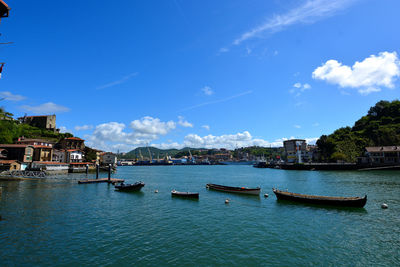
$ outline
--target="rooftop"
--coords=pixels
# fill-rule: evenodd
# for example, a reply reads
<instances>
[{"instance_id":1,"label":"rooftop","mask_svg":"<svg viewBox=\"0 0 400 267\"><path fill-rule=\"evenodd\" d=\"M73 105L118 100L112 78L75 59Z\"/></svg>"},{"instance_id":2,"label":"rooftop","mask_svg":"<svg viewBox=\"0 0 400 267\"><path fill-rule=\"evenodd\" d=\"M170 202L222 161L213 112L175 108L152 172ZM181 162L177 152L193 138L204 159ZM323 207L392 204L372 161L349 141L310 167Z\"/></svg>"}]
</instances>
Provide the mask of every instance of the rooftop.
<instances>
[{"instance_id":1,"label":"rooftop","mask_svg":"<svg viewBox=\"0 0 400 267\"><path fill-rule=\"evenodd\" d=\"M69 138L65 138L65 140L80 140L84 141L84 140L78 137L67 137Z\"/></svg>"},{"instance_id":2,"label":"rooftop","mask_svg":"<svg viewBox=\"0 0 400 267\"><path fill-rule=\"evenodd\" d=\"M367 147L365 148L367 152L397 152L399 151L400 153L400 146L380 146L376 147Z\"/></svg>"},{"instance_id":3,"label":"rooftop","mask_svg":"<svg viewBox=\"0 0 400 267\"><path fill-rule=\"evenodd\" d=\"M2 0L0 0L0 17L8 17L9 15L9 11L10 9L8 5Z\"/></svg>"}]
</instances>

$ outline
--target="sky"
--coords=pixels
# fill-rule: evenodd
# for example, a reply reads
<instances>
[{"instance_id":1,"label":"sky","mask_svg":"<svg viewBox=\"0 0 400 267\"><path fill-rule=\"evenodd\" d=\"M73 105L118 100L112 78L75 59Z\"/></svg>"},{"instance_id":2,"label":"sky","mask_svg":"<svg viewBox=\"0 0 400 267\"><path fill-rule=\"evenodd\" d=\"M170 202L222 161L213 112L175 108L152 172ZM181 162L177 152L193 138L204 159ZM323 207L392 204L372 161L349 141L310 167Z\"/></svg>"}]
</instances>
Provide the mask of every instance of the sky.
<instances>
[{"instance_id":1,"label":"sky","mask_svg":"<svg viewBox=\"0 0 400 267\"><path fill-rule=\"evenodd\" d=\"M26 1L7 0L7 4L11 7L10 17L1 19L0 28L0 42L14 42L0 46L0 61L5 63L0 82L0 97L5 98L0 104L16 116L57 114L57 127L64 132L69 132L84 139L87 145L101 150L126 152L140 146L150 145L162 148L202 147L207 148L233 148L247 146L281 146L284 139L302 138L313 144L322 134L329 134L341 127L351 126L379 100L394 100L399 98L400 54L400 37L398 33L400 0L246 0L197 1L191 0L140 1L116 0L111 2L102 0L68 1Z\"/></svg>"}]
</instances>

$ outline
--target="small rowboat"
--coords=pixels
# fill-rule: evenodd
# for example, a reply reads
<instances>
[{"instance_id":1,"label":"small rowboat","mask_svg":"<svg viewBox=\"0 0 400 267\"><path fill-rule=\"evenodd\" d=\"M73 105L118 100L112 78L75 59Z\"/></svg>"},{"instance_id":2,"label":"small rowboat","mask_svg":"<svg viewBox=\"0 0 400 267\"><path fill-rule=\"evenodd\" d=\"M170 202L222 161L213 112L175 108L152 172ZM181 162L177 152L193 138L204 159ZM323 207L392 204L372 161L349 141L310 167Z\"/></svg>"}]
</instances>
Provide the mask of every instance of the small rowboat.
<instances>
[{"instance_id":1,"label":"small rowboat","mask_svg":"<svg viewBox=\"0 0 400 267\"><path fill-rule=\"evenodd\" d=\"M122 191L140 191L143 186L145 185L144 183L140 181L133 184L126 184L122 183L119 185L115 185L115 190Z\"/></svg>"},{"instance_id":2,"label":"small rowboat","mask_svg":"<svg viewBox=\"0 0 400 267\"><path fill-rule=\"evenodd\" d=\"M193 198L199 198L199 193L197 192L181 192L174 190L172 190L171 193L172 196L175 197Z\"/></svg>"},{"instance_id":3,"label":"small rowboat","mask_svg":"<svg viewBox=\"0 0 400 267\"><path fill-rule=\"evenodd\" d=\"M273 188L273 192L274 192L278 200L286 200L305 203L311 204L326 205L334 206L349 207L357 207L361 208L364 207L367 201L367 196L361 197L338 197L322 196L308 195L281 191L277 189Z\"/></svg>"},{"instance_id":4,"label":"small rowboat","mask_svg":"<svg viewBox=\"0 0 400 267\"><path fill-rule=\"evenodd\" d=\"M254 188L240 187L236 187L226 186L214 184L207 184L206 187L208 189L232 193L237 193L253 195L259 195L261 190L260 187Z\"/></svg>"}]
</instances>

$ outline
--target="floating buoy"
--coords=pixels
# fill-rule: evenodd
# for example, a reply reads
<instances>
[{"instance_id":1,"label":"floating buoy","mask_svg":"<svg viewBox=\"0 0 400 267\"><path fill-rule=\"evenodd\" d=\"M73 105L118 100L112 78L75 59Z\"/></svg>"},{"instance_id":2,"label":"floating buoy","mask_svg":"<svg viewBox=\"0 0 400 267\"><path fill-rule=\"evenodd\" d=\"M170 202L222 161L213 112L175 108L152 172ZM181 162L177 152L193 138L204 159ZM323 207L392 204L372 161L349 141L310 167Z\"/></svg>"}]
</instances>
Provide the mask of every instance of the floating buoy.
<instances>
[{"instance_id":1,"label":"floating buoy","mask_svg":"<svg viewBox=\"0 0 400 267\"><path fill-rule=\"evenodd\" d=\"M157 188L154 192L154 193L158 193L158 192Z\"/></svg>"},{"instance_id":2,"label":"floating buoy","mask_svg":"<svg viewBox=\"0 0 400 267\"><path fill-rule=\"evenodd\" d=\"M229 199L226 199L225 202L225 204L229 204Z\"/></svg>"},{"instance_id":3,"label":"floating buoy","mask_svg":"<svg viewBox=\"0 0 400 267\"><path fill-rule=\"evenodd\" d=\"M389 206L385 203L384 202L381 206L382 209L387 209L388 207Z\"/></svg>"},{"instance_id":4,"label":"floating buoy","mask_svg":"<svg viewBox=\"0 0 400 267\"><path fill-rule=\"evenodd\" d=\"M266 199L269 195L268 194L264 194L264 196Z\"/></svg>"}]
</instances>

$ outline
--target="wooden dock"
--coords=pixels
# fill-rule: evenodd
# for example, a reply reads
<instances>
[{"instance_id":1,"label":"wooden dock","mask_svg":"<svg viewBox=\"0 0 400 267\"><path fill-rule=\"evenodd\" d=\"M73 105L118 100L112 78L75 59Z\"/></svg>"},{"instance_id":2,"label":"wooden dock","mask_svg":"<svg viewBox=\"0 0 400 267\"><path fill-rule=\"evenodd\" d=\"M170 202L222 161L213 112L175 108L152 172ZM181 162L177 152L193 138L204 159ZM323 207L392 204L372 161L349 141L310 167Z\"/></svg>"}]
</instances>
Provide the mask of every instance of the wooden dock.
<instances>
[{"instance_id":1,"label":"wooden dock","mask_svg":"<svg viewBox=\"0 0 400 267\"><path fill-rule=\"evenodd\" d=\"M124 179L112 179L104 178L100 178L98 179L90 179L78 180L78 184L82 184L99 183L119 183L124 182Z\"/></svg>"}]
</instances>

